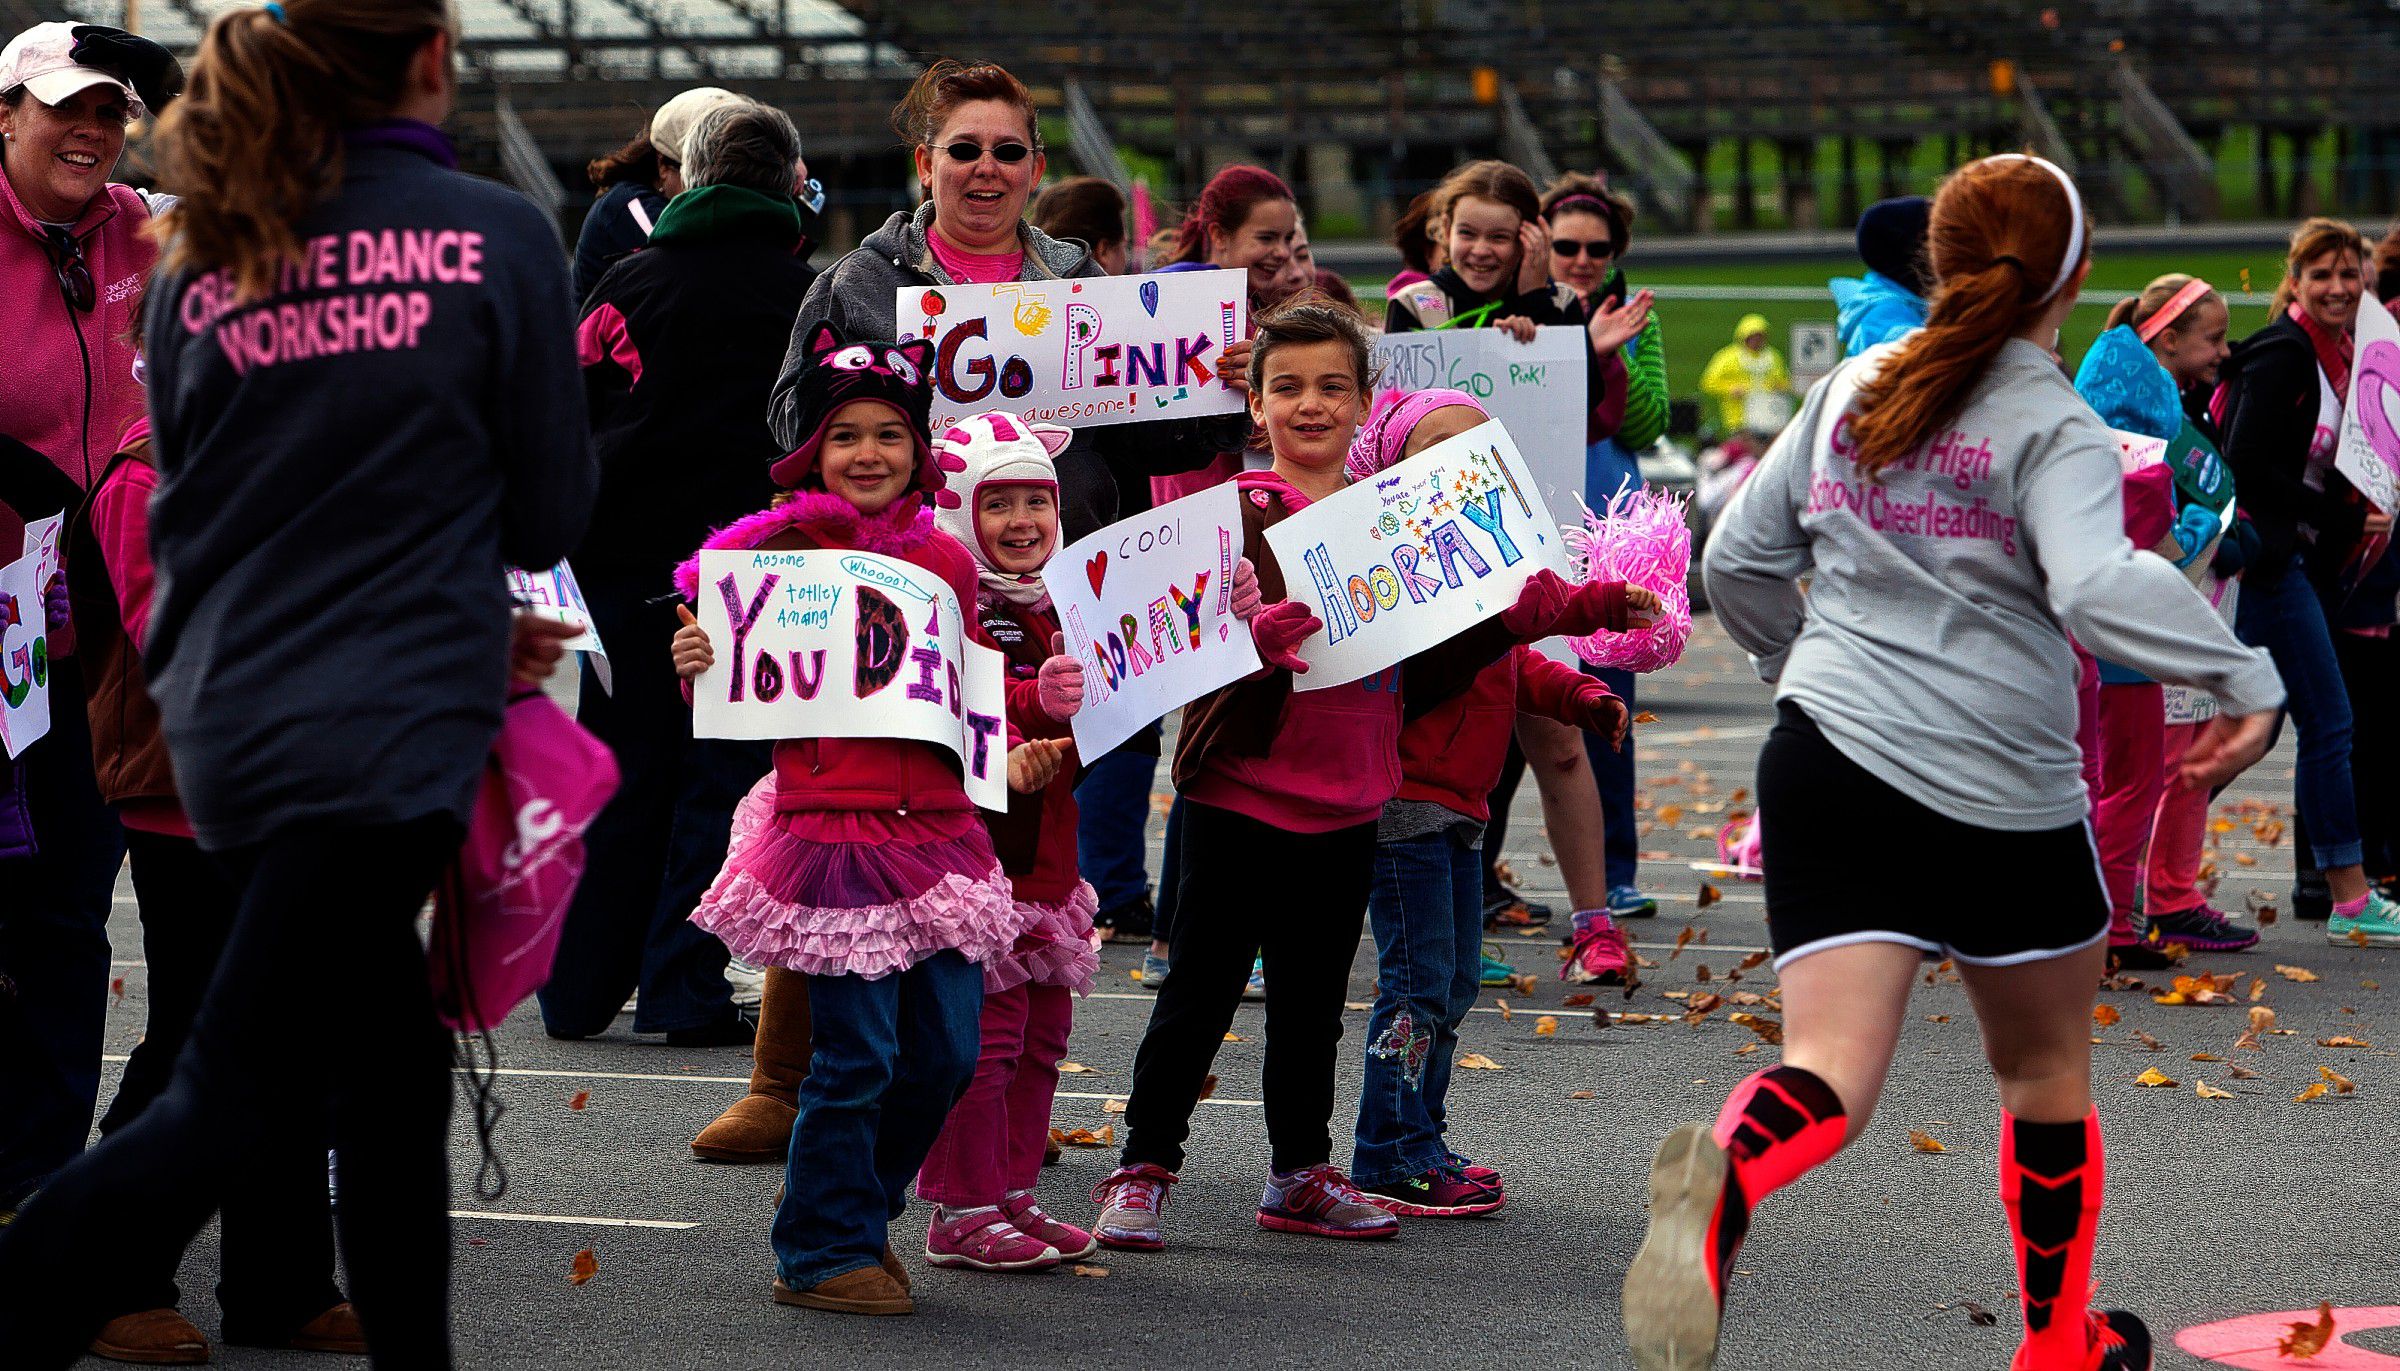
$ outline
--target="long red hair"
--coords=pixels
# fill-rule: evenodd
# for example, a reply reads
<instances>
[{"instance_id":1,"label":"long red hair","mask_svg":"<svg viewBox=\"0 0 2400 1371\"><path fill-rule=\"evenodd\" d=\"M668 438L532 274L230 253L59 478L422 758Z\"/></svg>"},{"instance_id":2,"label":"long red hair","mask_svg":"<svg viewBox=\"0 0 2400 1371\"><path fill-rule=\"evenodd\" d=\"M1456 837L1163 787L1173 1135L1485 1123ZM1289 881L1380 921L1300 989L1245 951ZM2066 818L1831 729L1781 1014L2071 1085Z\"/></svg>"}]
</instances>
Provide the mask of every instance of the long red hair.
<instances>
[{"instance_id":1,"label":"long red hair","mask_svg":"<svg viewBox=\"0 0 2400 1371\"><path fill-rule=\"evenodd\" d=\"M1858 443L1856 464L1870 476L1928 442L1951 422L2006 341L2049 309L2074 230L2076 210L2060 180L2041 165L2023 158L1985 158L1961 168L1944 180L1931 207L1929 253L1936 280L1927 322L1859 389L1859 413L1849 428Z\"/></svg>"}]
</instances>

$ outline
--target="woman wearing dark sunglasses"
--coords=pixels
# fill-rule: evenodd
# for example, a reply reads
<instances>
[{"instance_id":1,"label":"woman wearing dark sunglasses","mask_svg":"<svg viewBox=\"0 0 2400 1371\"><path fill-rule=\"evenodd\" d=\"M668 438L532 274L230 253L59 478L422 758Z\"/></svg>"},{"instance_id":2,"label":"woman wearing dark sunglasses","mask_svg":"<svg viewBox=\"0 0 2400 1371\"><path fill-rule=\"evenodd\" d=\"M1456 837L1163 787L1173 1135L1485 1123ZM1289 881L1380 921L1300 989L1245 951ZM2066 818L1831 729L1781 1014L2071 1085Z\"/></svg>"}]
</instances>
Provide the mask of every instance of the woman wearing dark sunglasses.
<instances>
[{"instance_id":1,"label":"woman wearing dark sunglasses","mask_svg":"<svg viewBox=\"0 0 2400 1371\"><path fill-rule=\"evenodd\" d=\"M0 328L9 350L0 391L0 565L18 560L25 525L78 504L143 406L133 344L140 291L157 251L141 231L150 214L138 192L110 181L130 122L171 98L181 79L165 49L110 28L45 22L18 34L0 53ZM96 789L82 678L60 615L51 617L50 730L11 761L0 755L0 910L0 1123L0 1223L84 1147L96 1099L109 968L106 922L125 838ZM45 607L19 604L19 612L42 616Z\"/></svg>"},{"instance_id":2,"label":"woman wearing dark sunglasses","mask_svg":"<svg viewBox=\"0 0 2400 1371\"><path fill-rule=\"evenodd\" d=\"M912 212L897 213L816 279L800 309L769 409L770 427L787 450L797 445L795 390L813 358L803 343L818 322L828 322L847 339L890 339L898 336L896 303L900 289L1106 276L1087 244L1053 238L1024 222L1025 211L1046 167L1030 92L1000 66L943 60L926 69L894 112L893 127L912 148L914 170L927 199ZM1056 455L1062 542L1073 540L1116 520L1121 486L1146 505L1148 476L1196 469L1244 443L1251 421L1240 413L1208 419L1157 421L1080 429L1066 450ZM807 1071L805 1034L776 1032L773 1024L807 1022L777 1000L797 978L768 978L752 1096L735 1104L709 1131L712 1143L778 1157L788 1140L795 1084Z\"/></svg>"}]
</instances>

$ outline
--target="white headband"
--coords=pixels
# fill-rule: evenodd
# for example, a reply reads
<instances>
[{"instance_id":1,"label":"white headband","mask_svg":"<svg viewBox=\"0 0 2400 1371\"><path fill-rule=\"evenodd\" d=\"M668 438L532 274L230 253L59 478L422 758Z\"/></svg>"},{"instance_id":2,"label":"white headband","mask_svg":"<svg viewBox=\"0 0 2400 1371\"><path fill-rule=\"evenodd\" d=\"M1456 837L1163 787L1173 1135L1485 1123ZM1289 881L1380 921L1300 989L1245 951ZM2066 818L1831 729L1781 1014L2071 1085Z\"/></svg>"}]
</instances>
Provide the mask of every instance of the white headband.
<instances>
[{"instance_id":1,"label":"white headband","mask_svg":"<svg viewBox=\"0 0 2400 1371\"><path fill-rule=\"evenodd\" d=\"M2083 256L2086 230L2084 209L2077 189L2072 179L2063 169L2046 159L2028 154L2010 153L1993 155L1987 161L2024 161L2039 167L2056 179L2064 191L2071 211L2071 230L2065 253L2053 283L2037 303L2048 303L2066 287Z\"/></svg>"}]
</instances>

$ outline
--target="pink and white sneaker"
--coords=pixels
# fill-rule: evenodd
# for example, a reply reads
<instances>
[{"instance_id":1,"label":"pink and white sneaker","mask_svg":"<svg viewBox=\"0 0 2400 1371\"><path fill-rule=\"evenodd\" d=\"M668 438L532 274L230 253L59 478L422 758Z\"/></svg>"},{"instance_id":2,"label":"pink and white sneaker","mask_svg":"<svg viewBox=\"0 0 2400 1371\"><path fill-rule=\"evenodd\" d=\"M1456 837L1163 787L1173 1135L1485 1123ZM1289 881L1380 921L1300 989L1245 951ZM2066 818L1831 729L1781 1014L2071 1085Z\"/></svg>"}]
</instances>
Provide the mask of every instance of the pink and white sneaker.
<instances>
[{"instance_id":1,"label":"pink and white sneaker","mask_svg":"<svg viewBox=\"0 0 2400 1371\"><path fill-rule=\"evenodd\" d=\"M1399 1235L1400 1219L1378 1207L1350 1183L1342 1171L1328 1162L1286 1175L1270 1174L1256 1217L1260 1226L1269 1230L1349 1240L1389 1239Z\"/></svg>"},{"instance_id":2,"label":"pink and white sneaker","mask_svg":"<svg viewBox=\"0 0 2400 1371\"><path fill-rule=\"evenodd\" d=\"M1560 971L1561 978L1571 983L1593 985L1615 985L1624 983L1630 964L1630 953L1626 937L1605 912L1591 911L1576 914L1574 938L1569 958Z\"/></svg>"},{"instance_id":3,"label":"pink and white sneaker","mask_svg":"<svg viewBox=\"0 0 2400 1371\"><path fill-rule=\"evenodd\" d=\"M1042 1210L1031 1191L1020 1191L1004 1197L1000 1207L1003 1214L1022 1232L1056 1250L1062 1261L1081 1261L1095 1254L1100 1246L1096 1236L1081 1228L1059 1221Z\"/></svg>"},{"instance_id":4,"label":"pink and white sneaker","mask_svg":"<svg viewBox=\"0 0 2400 1371\"><path fill-rule=\"evenodd\" d=\"M928 1229L925 1252L929 1265L1000 1272L1045 1270L1059 1265L1062 1259L1059 1251L1048 1243L1021 1231L998 1207L979 1207L954 1214L945 1208L937 1207Z\"/></svg>"}]
</instances>

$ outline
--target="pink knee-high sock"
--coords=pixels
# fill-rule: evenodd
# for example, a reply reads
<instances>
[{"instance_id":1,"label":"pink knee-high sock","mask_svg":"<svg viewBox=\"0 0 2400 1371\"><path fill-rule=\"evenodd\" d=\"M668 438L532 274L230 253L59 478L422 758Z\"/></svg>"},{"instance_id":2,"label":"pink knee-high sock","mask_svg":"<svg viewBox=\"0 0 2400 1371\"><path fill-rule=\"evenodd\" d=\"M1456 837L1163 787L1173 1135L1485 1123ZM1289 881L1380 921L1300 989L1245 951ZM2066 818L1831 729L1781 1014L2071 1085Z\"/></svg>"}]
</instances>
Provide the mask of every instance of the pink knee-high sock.
<instances>
[{"instance_id":1,"label":"pink knee-high sock","mask_svg":"<svg viewBox=\"0 0 2400 1371\"><path fill-rule=\"evenodd\" d=\"M1846 1139L1847 1115L1839 1096L1824 1080L1803 1068L1779 1065L1753 1074L1736 1087L1721 1110L1713 1135L1726 1152L1746 1203L1752 1206L1836 1154Z\"/></svg>"},{"instance_id":2,"label":"pink knee-high sock","mask_svg":"<svg viewBox=\"0 0 2400 1371\"><path fill-rule=\"evenodd\" d=\"M2084 1371L2091 1361L2092 1338L2088 1308L2098 1221L2102 1203L2104 1154L2096 1110L2079 1122L2047 1123L2023 1120L2004 1112L1999 1157L2000 1196L2011 1225L2020 1279L2024 1334L2011 1371Z\"/></svg>"}]
</instances>

